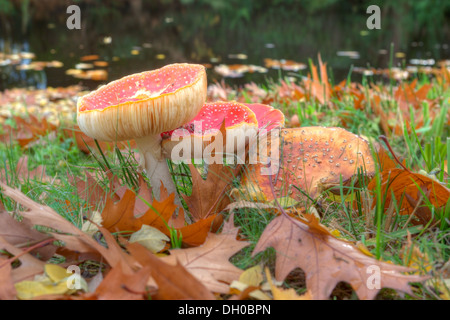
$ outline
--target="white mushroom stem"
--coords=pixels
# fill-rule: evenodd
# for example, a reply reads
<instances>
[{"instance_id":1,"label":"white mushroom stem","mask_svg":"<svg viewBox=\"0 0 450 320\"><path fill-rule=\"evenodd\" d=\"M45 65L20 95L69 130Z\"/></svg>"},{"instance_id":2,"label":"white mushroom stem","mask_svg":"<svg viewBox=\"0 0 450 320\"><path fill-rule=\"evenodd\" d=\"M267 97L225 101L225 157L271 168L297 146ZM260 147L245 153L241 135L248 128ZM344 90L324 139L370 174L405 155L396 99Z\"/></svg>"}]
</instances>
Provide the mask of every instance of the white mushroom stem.
<instances>
[{"instance_id":1,"label":"white mushroom stem","mask_svg":"<svg viewBox=\"0 0 450 320\"><path fill-rule=\"evenodd\" d=\"M141 164L145 169L147 176L150 181L153 193L156 199L160 201L160 188L162 183L167 190L169 195L173 193L175 194L175 204L182 205L177 193L176 187L173 181L168 167L166 158L162 154L161 143L161 139L160 135L153 135L142 138L135 139L141 156Z\"/></svg>"}]
</instances>

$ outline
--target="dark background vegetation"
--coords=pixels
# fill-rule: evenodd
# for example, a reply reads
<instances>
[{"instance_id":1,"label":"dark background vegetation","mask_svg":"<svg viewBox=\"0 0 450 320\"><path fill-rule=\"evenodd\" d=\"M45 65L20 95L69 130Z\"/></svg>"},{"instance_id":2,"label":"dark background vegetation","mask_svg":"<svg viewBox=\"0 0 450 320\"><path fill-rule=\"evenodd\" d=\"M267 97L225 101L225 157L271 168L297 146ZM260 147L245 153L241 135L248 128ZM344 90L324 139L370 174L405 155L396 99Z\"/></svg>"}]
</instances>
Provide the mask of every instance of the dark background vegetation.
<instances>
[{"instance_id":1,"label":"dark background vegetation","mask_svg":"<svg viewBox=\"0 0 450 320\"><path fill-rule=\"evenodd\" d=\"M190 0L0 0L0 51L34 51L41 60L60 59L67 65L74 64L81 55L97 53L107 60L115 56L123 59L110 74L115 77L156 67L169 63L184 61L206 63L214 59L221 63L236 63L226 58L229 53L243 53L249 56L246 62L261 65L264 58L289 59L304 62L309 58L316 58L318 53L343 77L351 65L362 66L388 67L390 49L406 54L406 60L398 59L394 62L399 65L410 59L447 59L450 55L448 44L450 37L450 0L390 0ZM66 7L71 4L79 5L82 13L82 30L68 30L66 26ZM382 14L382 30L370 30L366 29L367 7L373 4L380 6ZM151 52L134 58L130 53L133 48L140 48L144 42L151 44ZM353 60L335 55L338 50L351 50L360 52L360 59ZM112 36L112 45L103 44L102 38ZM165 59L158 60L153 57L158 54L164 54Z\"/></svg>"}]
</instances>

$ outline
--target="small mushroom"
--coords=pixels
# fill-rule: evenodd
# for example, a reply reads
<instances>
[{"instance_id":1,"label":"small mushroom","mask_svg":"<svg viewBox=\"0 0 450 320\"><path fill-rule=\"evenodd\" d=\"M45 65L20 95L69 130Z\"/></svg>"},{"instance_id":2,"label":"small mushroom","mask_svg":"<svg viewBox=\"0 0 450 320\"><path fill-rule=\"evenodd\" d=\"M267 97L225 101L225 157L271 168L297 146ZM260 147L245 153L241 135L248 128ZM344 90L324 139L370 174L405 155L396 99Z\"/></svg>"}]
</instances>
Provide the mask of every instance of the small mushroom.
<instances>
[{"instance_id":1,"label":"small mushroom","mask_svg":"<svg viewBox=\"0 0 450 320\"><path fill-rule=\"evenodd\" d=\"M112 82L80 98L77 104L77 121L80 128L84 133L93 138L104 141L117 141L135 139L148 177L151 183L155 197L159 198L161 181L170 193L175 193L176 189L161 149L161 133L175 129L189 122L196 116L206 100L207 88L207 81L205 69L202 65L188 64L172 64L159 69L131 75Z\"/></svg>"},{"instance_id":2,"label":"small mushroom","mask_svg":"<svg viewBox=\"0 0 450 320\"><path fill-rule=\"evenodd\" d=\"M242 155L249 140L256 136L258 129L258 122L253 111L244 105L234 101L228 102L205 103L194 119L182 127L162 134L163 139L162 146L167 156L174 160L188 162L192 159L202 159L208 164L215 162L223 161L223 156L227 153L228 159L235 155Z\"/></svg>"},{"instance_id":3,"label":"small mushroom","mask_svg":"<svg viewBox=\"0 0 450 320\"><path fill-rule=\"evenodd\" d=\"M263 130L270 131L270 130L284 126L285 120L284 114L280 110L276 109L271 106L263 104L253 103L255 104L243 104L254 112L258 122L258 128L260 131Z\"/></svg>"}]
</instances>

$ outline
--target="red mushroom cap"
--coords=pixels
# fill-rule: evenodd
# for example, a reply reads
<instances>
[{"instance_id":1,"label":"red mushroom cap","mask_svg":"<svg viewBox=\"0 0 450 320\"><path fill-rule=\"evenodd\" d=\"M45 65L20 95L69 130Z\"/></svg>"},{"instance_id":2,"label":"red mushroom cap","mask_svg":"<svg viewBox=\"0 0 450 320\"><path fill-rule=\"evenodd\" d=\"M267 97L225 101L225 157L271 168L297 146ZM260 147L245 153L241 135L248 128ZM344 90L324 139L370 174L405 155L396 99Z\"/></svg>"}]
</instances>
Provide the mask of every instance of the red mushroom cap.
<instances>
[{"instance_id":1,"label":"red mushroom cap","mask_svg":"<svg viewBox=\"0 0 450 320\"><path fill-rule=\"evenodd\" d=\"M299 200L304 197L294 186L298 187L314 198L318 195L323 187L333 185L339 185L341 175L344 183L356 173L359 167L363 166L368 175L373 175L375 171L374 163L368 142L359 136L341 128L329 127L303 127L299 128L281 129L279 169L272 177L274 190L277 198L287 196ZM262 169L267 165L258 163L249 167L244 174L242 181L242 190L257 190L251 193L249 197L270 201L274 199L272 193L269 176L262 174Z\"/></svg>"},{"instance_id":2,"label":"red mushroom cap","mask_svg":"<svg viewBox=\"0 0 450 320\"><path fill-rule=\"evenodd\" d=\"M164 150L168 153L182 140L189 138L191 144L196 139L201 139L204 147L210 143L212 137L221 132L223 124L225 126L225 130L228 131L240 129L244 132L251 130L257 131L258 125L257 119L253 111L244 105L235 101L227 102L218 101L220 102L208 103L204 104L200 111L194 119L177 130L166 132L161 135L163 139L162 145ZM180 139L171 140L175 132Z\"/></svg>"},{"instance_id":3,"label":"red mushroom cap","mask_svg":"<svg viewBox=\"0 0 450 320\"><path fill-rule=\"evenodd\" d=\"M79 99L77 106L77 121L82 131L91 137L106 141L123 140L134 138L139 138L157 134L179 127L193 119L201 108L206 99L207 83L205 68L201 65L185 64L172 64L160 69L134 74L112 82Z\"/></svg>"},{"instance_id":4,"label":"red mushroom cap","mask_svg":"<svg viewBox=\"0 0 450 320\"><path fill-rule=\"evenodd\" d=\"M275 128L283 127L284 125L285 119L284 115L280 110L276 109L271 106L263 104L253 103L255 104L248 104L244 103L244 105L251 109L255 113L258 123L258 129L264 129L269 131Z\"/></svg>"}]
</instances>

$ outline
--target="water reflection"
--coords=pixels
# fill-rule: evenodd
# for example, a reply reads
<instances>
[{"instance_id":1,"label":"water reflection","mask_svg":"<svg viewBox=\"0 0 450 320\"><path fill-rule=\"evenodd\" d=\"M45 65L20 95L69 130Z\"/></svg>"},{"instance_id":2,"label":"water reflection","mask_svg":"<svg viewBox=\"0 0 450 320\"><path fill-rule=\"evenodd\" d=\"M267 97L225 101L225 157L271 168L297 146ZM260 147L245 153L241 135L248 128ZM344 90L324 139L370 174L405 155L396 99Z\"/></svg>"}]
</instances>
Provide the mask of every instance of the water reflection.
<instances>
[{"instance_id":1,"label":"water reflection","mask_svg":"<svg viewBox=\"0 0 450 320\"><path fill-rule=\"evenodd\" d=\"M35 11L43 16L29 20L28 31L23 35L23 21L16 19L9 22L13 25L9 32L3 32L0 42L0 51L4 53L0 60L0 88L34 86L41 88L48 86L66 86L79 83L92 88L125 75L152 69L174 62L188 62L201 63L208 66L210 81L220 80L228 74L240 77L226 77L227 83L240 85L251 81L261 83L272 77L307 74L308 58L316 58L319 52L333 71L331 76L335 83L346 78L352 65L359 68L376 67L385 68L389 66L392 51L393 66L404 67L409 63L417 65L423 62L438 61L450 58L448 43L442 43L450 38L448 21L444 21L438 30L428 27L417 33L417 25L404 22L412 19L401 15L404 9L386 5L382 29L372 31L365 28L367 15L351 1L343 2L313 13L301 11L301 6L288 5L296 1L251 13L213 10L205 4L177 6L172 4L163 10L148 1L125 1L128 6L111 3L111 7L100 6L94 2L81 2L83 17L82 30L68 30L65 26L65 11L62 7L52 14L45 15L42 8ZM94 65L90 68L80 68L81 58L87 55L98 55L97 63L106 62L102 66ZM37 58L14 61L7 57L21 52L33 52ZM267 67L267 61L282 63L287 61L300 67L293 69ZM43 68L17 67L29 65L38 60L46 63ZM64 68L56 68L47 62L60 61ZM246 72L233 73L233 69Z\"/></svg>"}]
</instances>

